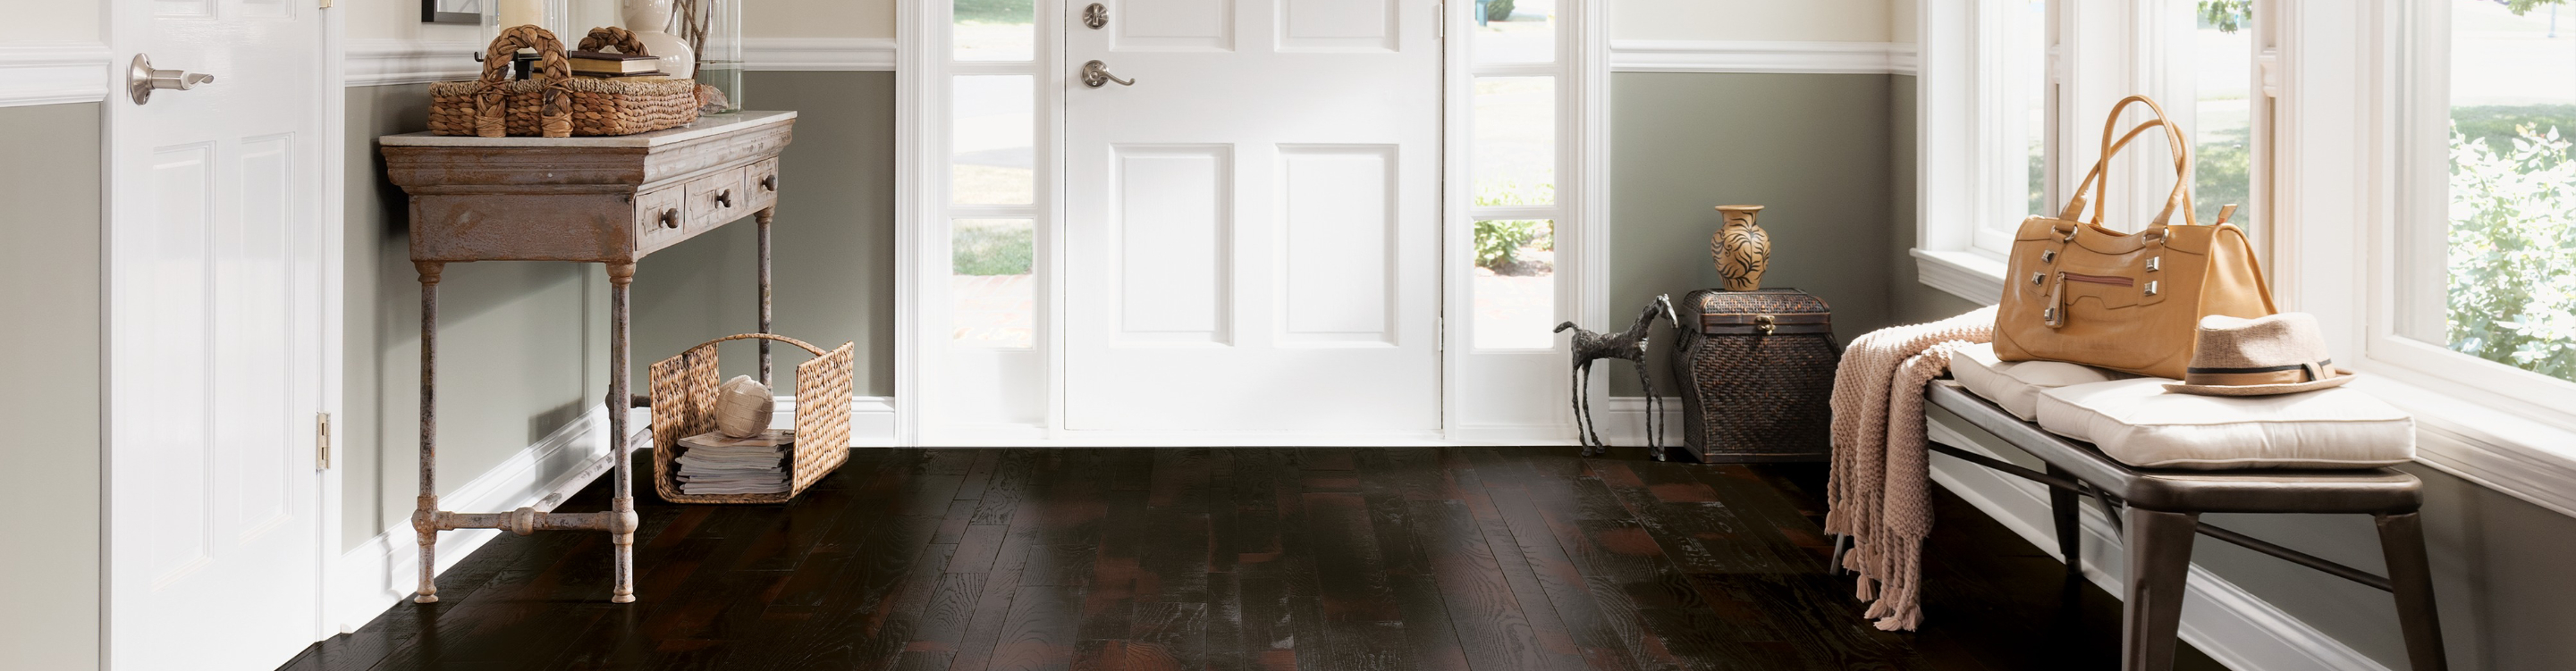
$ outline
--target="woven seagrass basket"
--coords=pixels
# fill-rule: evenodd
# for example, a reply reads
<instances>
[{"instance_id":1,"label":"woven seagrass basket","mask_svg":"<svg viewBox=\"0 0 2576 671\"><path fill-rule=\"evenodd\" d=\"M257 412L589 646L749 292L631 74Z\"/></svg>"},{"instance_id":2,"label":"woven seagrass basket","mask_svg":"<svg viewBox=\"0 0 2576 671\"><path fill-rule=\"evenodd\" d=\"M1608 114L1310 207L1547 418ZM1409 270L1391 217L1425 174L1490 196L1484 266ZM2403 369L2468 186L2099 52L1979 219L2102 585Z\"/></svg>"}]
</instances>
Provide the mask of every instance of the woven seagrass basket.
<instances>
[{"instance_id":1,"label":"woven seagrass basket","mask_svg":"<svg viewBox=\"0 0 2576 671\"><path fill-rule=\"evenodd\" d=\"M793 338L756 332L714 339L654 364L650 371L655 491L665 500L677 503L733 504L771 504L787 502L846 462L849 450L852 394L853 344L846 343L829 352ZM717 344L741 339L764 339L788 343L817 355L796 367L795 440L788 464L790 491L770 494L684 494L677 478L678 439L715 431L714 411L719 383Z\"/></svg>"},{"instance_id":2,"label":"woven seagrass basket","mask_svg":"<svg viewBox=\"0 0 2576 671\"><path fill-rule=\"evenodd\" d=\"M570 137L629 135L680 126L697 121L699 111L698 86L693 80L654 78L601 79L572 77L563 46L551 32L531 25L508 28L490 45L480 80L432 83L429 131L437 135ZM614 45L629 54L646 55L631 34L616 38L624 29L604 28L593 31L582 43L584 50ZM511 81L508 72L516 52L523 47L539 52L538 66L530 79Z\"/></svg>"}]
</instances>

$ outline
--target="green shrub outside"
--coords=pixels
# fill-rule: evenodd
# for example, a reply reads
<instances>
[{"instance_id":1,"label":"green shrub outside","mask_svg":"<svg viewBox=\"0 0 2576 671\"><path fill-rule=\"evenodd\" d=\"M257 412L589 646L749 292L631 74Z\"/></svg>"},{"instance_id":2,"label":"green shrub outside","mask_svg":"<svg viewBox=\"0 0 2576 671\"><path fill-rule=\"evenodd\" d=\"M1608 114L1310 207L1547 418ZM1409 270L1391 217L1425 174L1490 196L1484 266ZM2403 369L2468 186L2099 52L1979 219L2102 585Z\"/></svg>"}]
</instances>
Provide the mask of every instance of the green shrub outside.
<instances>
[{"instance_id":1,"label":"green shrub outside","mask_svg":"<svg viewBox=\"0 0 2576 671\"><path fill-rule=\"evenodd\" d=\"M2513 127L2511 136L2480 141L2469 129L2489 132L2498 119L2533 118L2487 108L2465 108L2477 122L2455 122L2450 137L2447 329L2450 349L2561 379L2576 380L2576 166L2559 126L2524 123ZM2552 113L2534 106L2532 116Z\"/></svg>"},{"instance_id":2,"label":"green shrub outside","mask_svg":"<svg viewBox=\"0 0 2576 671\"><path fill-rule=\"evenodd\" d=\"M952 274L972 276L1024 275L1032 273L1033 230L1026 226L991 226L957 225L952 231Z\"/></svg>"},{"instance_id":3,"label":"green shrub outside","mask_svg":"<svg viewBox=\"0 0 2576 671\"><path fill-rule=\"evenodd\" d=\"M1007 24L1028 24L1033 21L1034 11L1033 0L954 0L953 9L955 20L962 22L1000 23Z\"/></svg>"}]
</instances>

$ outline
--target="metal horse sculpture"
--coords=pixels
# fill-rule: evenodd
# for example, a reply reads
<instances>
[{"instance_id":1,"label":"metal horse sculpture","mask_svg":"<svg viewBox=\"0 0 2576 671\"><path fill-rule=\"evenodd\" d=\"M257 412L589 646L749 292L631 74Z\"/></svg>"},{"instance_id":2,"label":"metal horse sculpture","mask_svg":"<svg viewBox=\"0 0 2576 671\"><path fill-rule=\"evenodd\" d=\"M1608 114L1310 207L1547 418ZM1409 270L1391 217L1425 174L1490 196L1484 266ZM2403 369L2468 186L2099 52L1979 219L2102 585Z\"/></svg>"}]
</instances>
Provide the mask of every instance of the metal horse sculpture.
<instances>
[{"instance_id":1,"label":"metal horse sculpture","mask_svg":"<svg viewBox=\"0 0 2576 671\"><path fill-rule=\"evenodd\" d=\"M1559 324L1554 331L1574 330L1572 345L1573 375L1573 407L1576 414L1579 441L1584 445L1582 456L1596 456L1606 452L1606 446L1595 430L1585 393L1593 361L1603 359L1625 359L1634 363L1641 384L1645 387L1648 406L1647 419L1647 446L1651 457L1658 462L1666 459L1660 440L1662 428L1662 406L1654 390L1645 360L1651 326L1658 317L1679 326L1668 295L1658 295L1651 303L1643 308L1629 328L1621 332L1605 334L1586 330L1569 321Z\"/></svg>"}]
</instances>

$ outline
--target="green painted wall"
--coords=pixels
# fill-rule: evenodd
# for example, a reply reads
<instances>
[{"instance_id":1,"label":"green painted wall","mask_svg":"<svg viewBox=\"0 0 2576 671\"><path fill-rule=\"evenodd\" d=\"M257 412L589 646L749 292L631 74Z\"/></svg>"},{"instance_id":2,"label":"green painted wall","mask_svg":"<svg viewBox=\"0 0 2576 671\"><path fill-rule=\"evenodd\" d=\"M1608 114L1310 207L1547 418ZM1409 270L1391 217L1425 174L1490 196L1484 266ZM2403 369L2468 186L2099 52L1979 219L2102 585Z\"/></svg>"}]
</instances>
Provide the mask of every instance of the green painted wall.
<instances>
[{"instance_id":1,"label":"green painted wall","mask_svg":"<svg viewBox=\"0 0 2576 671\"><path fill-rule=\"evenodd\" d=\"M1737 203L1766 205L1758 221L1769 232L1774 250L1763 285L1797 288L1816 294L1833 306L1837 336L1846 339L1888 324L1888 228L1895 222L1890 187L1890 76L1869 74L1764 74L1616 73L1611 82L1610 315L1620 323L1585 325L1598 331L1624 327L1637 308L1661 293L1679 300L1688 290L1720 285L1707 250L1709 239L1722 222L1713 206ZM1611 366L1614 395L1641 394L1627 366ZM1663 337L1649 355L1663 361ZM1659 382L1659 393L1677 393Z\"/></svg>"},{"instance_id":2,"label":"green painted wall","mask_svg":"<svg viewBox=\"0 0 2576 671\"><path fill-rule=\"evenodd\" d=\"M11 469L43 476L15 479L0 491L0 522L0 652L0 667L36 669L97 669L100 638L103 428L103 262L102 107L98 103L0 108L0 145L13 160L0 160L0 316L0 381L0 425L20 430L4 450Z\"/></svg>"},{"instance_id":3,"label":"green painted wall","mask_svg":"<svg viewBox=\"0 0 2576 671\"><path fill-rule=\"evenodd\" d=\"M781 157L781 191L773 226L773 331L829 349L843 342L856 342L855 394L890 397L894 390L894 74L889 72L750 72L744 82L750 109L798 111L793 140ZM641 386L652 363L702 342L727 335L757 331L757 228L748 218L647 257L640 265L634 287L635 378ZM727 375L756 373L756 347L740 343L727 346L720 355ZM792 391L793 366L809 357L783 344L776 349L777 388Z\"/></svg>"},{"instance_id":4,"label":"green painted wall","mask_svg":"<svg viewBox=\"0 0 2576 671\"><path fill-rule=\"evenodd\" d=\"M1901 75L1889 77L1889 117L1891 130L1890 193L1893 215L1886 232L1886 262L1888 269L1888 324L1911 324L1938 320L1976 309L1980 304L1919 283L1919 261L1909 253L1917 241L1918 192L1917 187L1918 135L1916 127L1917 77ZM1846 333L1847 339L1859 333Z\"/></svg>"},{"instance_id":5,"label":"green painted wall","mask_svg":"<svg viewBox=\"0 0 2576 671\"><path fill-rule=\"evenodd\" d=\"M600 266L533 262L482 262L448 265L440 286L439 493L447 494L587 412L606 395L606 278ZM407 525L417 491L420 289L408 252L408 199L384 178L377 136L426 130L427 98L423 84L348 88L347 92L344 321L343 546L353 548L396 525ZM541 467L541 482L579 465L559 462Z\"/></svg>"}]
</instances>

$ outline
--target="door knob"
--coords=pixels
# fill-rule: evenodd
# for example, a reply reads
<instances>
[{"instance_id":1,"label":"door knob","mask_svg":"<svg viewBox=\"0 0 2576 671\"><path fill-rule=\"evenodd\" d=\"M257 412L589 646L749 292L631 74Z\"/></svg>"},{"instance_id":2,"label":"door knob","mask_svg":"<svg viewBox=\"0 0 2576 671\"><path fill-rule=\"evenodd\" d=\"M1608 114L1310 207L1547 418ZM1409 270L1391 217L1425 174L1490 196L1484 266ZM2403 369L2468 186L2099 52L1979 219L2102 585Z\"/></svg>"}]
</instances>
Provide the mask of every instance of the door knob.
<instances>
[{"instance_id":1,"label":"door knob","mask_svg":"<svg viewBox=\"0 0 2576 671\"><path fill-rule=\"evenodd\" d=\"M209 74L190 73L179 70L168 70L154 69L147 54L138 53L131 63L128 72L128 96L138 105L148 103L153 91L158 89L189 90L200 84L214 83L215 77Z\"/></svg>"},{"instance_id":2,"label":"door knob","mask_svg":"<svg viewBox=\"0 0 2576 671\"><path fill-rule=\"evenodd\" d=\"M1082 15L1082 22L1088 27L1095 30L1103 28L1108 23L1108 11L1103 4L1095 2L1090 4L1084 11Z\"/></svg>"},{"instance_id":3,"label":"door knob","mask_svg":"<svg viewBox=\"0 0 2576 671\"><path fill-rule=\"evenodd\" d=\"M1103 61L1093 60L1085 64L1081 75L1083 83L1090 87L1097 88L1104 86L1107 82L1115 82L1125 86L1131 86L1135 84L1135 80L1118 78L1107 70Z\"/></svg>"}]
</instances>

